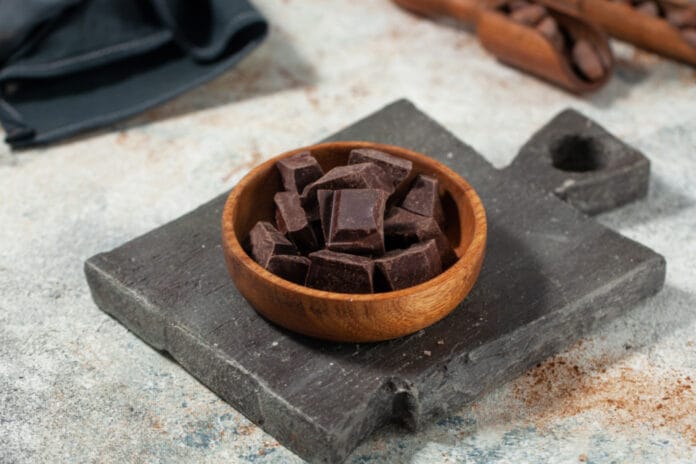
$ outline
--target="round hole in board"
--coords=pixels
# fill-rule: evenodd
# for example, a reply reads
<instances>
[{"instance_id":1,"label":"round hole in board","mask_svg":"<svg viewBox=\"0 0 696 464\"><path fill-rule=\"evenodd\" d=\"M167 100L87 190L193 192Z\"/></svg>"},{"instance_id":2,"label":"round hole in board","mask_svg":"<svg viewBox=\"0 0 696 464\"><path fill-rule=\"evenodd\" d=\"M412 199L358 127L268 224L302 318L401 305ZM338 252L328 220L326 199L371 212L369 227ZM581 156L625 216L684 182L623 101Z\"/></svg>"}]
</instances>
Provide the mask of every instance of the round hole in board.
<instances>
[{"instance_id":1,"label":"round hole in board","mask_svg":"<svg viewBox=\"0 0 696 464\"><path fill-rule=\"evenodd\" d=\"M552 145L551 150L552 163L555 168L565 171L574 172L585 172L597 170L603 167L603 163L597 143L593 138L577 135L565 135L559 139Z\"/></svg>"}]
</instances>

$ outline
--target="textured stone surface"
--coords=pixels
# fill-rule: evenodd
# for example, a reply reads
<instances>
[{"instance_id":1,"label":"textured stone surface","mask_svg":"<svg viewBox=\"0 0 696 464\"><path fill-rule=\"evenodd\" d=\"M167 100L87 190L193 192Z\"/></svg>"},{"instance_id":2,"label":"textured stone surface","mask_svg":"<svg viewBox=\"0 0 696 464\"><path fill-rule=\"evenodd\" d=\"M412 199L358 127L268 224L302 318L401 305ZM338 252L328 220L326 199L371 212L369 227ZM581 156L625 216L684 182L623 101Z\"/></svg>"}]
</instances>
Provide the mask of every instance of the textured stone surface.
<instances>
[{"instance_id":1,"label":"textured stone surface","mask_svg":"<svg viewBox=\"0 0 696 464\"><path fill-rule=\"evenodd\" d=\"M446 463L575 462L583 454L593 463L695 462L696 397L677 387L696 375L696 320L696 75L691 67L675 64L614 41L618 59L616 74L602 91L581 100L498 63L487 55L469 32L425 21L400 11L387 0L340 1L336 0L254 0L274 26L267 41L233 71L207 85L128 123L53 147L12 154L0 144L0 441L0 462L182 462L298 463L302 460L250 422L167 357L161 355L95 306L82 273L84 260L172 220L232 187L250 167L277 153L314 142L395 99L406 96L498 167L506 166L529 137L566 106L576 108L651 158L651 184L647 197L596 219L664 255L669 263L664 290L560 354L569 369L545 364L413 434L392 426L378 432L352 453L349 463Z\"/></svg>"},{"instance_id":2,"label":"textured stone surface","mask_svg":"<svg viewBox=\"0 0 696 464\"><path fill-rule=\"evenodd\" d=\"M605 228L554 197L514 180L514 173L501 172L406 101L400 101L330 138L334 140L369 140L395 144L429 154L466 177L480 195L486 208L489 232L483 270L471 294L448 318L414 335L389 342L366 345L324 343L286 332L259 317L231 284L221 256L219 219L226 195L222 195L184 217L117 248L89 259L84 268L96 303L157 349L165 350L197 378L289 448L312 462L341 462L360 441L385 422L399 422L414 430L479 396L483 392L514 377L578 339L582 335L662 288L665 269L662 256Z\"/></svg>"},{"instance_id":3,"label":"textured stone surface","mask_svg":"<svg viewBox=\"0 0 696 464\"><path fill-rule=\"evenodd\" d=\"M551 192L587 214L596 214L607 211L644 197L648 191L650 167L649 160L641 153L620 140L593 121L575 110L567 109L560 113L531 137L523 146L507 170L547 191Z\"/></svg>"}]
</instances>

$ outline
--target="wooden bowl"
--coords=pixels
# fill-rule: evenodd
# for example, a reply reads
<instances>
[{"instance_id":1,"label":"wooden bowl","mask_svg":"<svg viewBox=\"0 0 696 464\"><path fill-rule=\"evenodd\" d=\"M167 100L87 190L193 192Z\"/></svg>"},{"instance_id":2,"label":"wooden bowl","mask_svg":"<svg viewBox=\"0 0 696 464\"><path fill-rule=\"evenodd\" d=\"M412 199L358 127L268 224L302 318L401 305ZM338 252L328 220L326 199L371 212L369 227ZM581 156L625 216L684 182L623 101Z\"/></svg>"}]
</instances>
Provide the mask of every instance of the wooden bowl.
<instances>
[{"instance_id":1,"label":"wooden bowl","mask_svg":"<svg viewBox=\"0 0 696 464\"><path fill-rule=\"evenodd\" d=\"M222 218L222 241L225 259L230 276L240 292L260 314L279 325L296 332L321 339L344 342L370 342L386 340L413 333L438 321L451 312L468 294L479 274L484 255L487 231L485 212L479 197L472 187L454 171L426 156L400 147L363 142L330 142L294 150L272 158L249 172L231 192L224 207ZM339 165L346 164L350 151L356 148L374 148L413 161L411 179L421 172L438 177L447 223L446 233L459 259L449 269L429 281L402 290L373 294L349 294L324 291L295 284L268 272L250 258L240 244L258 220L272 220L274 213L273 195L283 188L275 164L279 160L309 149L325 171Z\"/></svg>"}]
</instances>

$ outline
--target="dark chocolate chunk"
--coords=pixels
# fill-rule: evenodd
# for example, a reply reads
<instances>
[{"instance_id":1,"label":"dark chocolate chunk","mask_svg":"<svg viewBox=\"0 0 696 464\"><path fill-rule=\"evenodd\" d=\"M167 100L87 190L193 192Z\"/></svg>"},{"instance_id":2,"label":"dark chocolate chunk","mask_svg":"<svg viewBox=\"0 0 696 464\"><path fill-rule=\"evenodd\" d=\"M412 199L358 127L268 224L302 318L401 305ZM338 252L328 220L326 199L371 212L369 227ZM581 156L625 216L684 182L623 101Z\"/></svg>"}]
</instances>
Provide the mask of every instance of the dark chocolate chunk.
<instances>
[{"instance_id":1,"label":"dark chocolate chunk","mask_svg":"<svg viewBox=\"0 0 696 464\"><path fill-rule=\"evenodd\" d=\"M458 259L448 240L437 223L433 218L416 214L402 208L394 207L389 212L384 221L384 225L385 245L388 250L392 250L396 248L405 248L417 242L425 242L434 239L439 252L443 269L447 269L451 265Z\"/></svg>"},{"instance_id":2,"label":"dark chocolate chunk","mask_svg":"<svg viewBox=\"0 0 696 464\"><path fill-rule=\"evenodd\" d=\"M317 197L319 217L322 235L324 242L328 241L330 227L333 202L333 198L334 190L324 190L322 189L317 191Z\"/></svg>"},{"instance_id":3,"label":"dark chocolate chunk","mask_svg":"<svg viewBox=\"0 0 696 464\"><path fill-rule=\"evenodd\" d=\"M250 230L248 238L248 251L251 257L264 268L267 268L270 260L273 256L286 254L293 255L297 255L297 250L293 244L269 222L264 221L260 221Z\"/></svg>"},{"instance_id":4,"label":"dark chocolate chunk","mask_svg":"<svg viewBox=\"0 0 696 464\"><path fill-rule=\"evenodd\" d=\"M438 191L439 184L436 178L420 174L417 176L412 185L410 190L403 201L401 207L407 210L420 215L434 218L441 227L444 227L445 218Z\"/></svg>"},{"instance_id":5,"label":"dark chocolate chunk","mask_svg":"<svg viewBox=\"0 0 696 464\"><path fill-rule=\"evenodd\" d=\"M324 175L322 168L309 151L305 151L287 158L279 160L275 165L280 173L285 190L301 193L306 186L320 178Z\"/></svg>"},{"instance_id":6,"label":"dark chocolate chunk","mask_svg":"<svg viewBox=\"0 0 696 464\"><path fill-rule=\"evenodd\" d=\"M322 290L344 293L373 293L373 275L374 265L371 259L361 256L325 250L320 250L309 255L311 262L306 282L306 286Z\"/></svg>"},{"instance_id":7,"label":"dark chocolate chunk","mask_svg":"<svg viewBox=\"0 0 696 464\"><path fill-rule=\"evenodd\" d=\"M355 149L350 152L348 163L349 165L367 162L371 162L383 169L392 182L395 189L408 177L412 169L412 162L408 160L394 156L378 150L370 149Z\"/></svg>"},{"instance_id":8,"label":"dark chocolate chunk","mask_svg":"<svg viewBox=\"0 0 696 464\"><path fill-rule=\"evenodd\" d=\"M305 187L302 194L303 200L305 207L309 208L316 203L316 192L320 189L328 190L349 189L378 189L383 190L390 194L395 190L383 169L373 163L361 163L351 165L335 167L319 179Z\"/></svg>"},{"instance_id":9,"label":"dark chocolate chunk","mask_svg":"<svg viewBox=\"0 0 696 464\"><path fill-rule=\"evenodd\" d=\"M306 253L317 250L319 246L313 230L304 211L301 204L299 195L295 192L279 192L274 195L274 200L276 207L276 224L280 232L286 234L291 240L302 252Z\"/></svg>"},{"instance_id":10,"label":"dark chocolate chunk","mask_svg":"<svg viewBox=\"0 0 696 464\"><path fill-rule=\"evenodd\" d=\"M308 258L302 256L292 255L277 255L271 257L268 263L267 270L280 277L300 285L304 285L307 277L310 261Z\"/></svg>"},{"instance_id":11,"label":"dark chocolate chunk","mask_svg":"<svg viewBox=\"0 0 696 464\"><path fill-rule=\"evenodd\" d=\"M314 232L315 237L317 240L318 245L318 249L321 249L325 247L325 240L322 228L322 224L320 220L313 220L310 224Z\"/></svg>"},{"instance_id":12,"label":"dark chocolate chunk","mask_svg":"<svg viewBox=\"0 0 696 464\"><path fill-rule=\"evenodd\" d=\"M404 250L394 250L387 253L382 257L374 261L376 267L375 282L384 282L387 291L396 290L413 286L431 279L442 272L442 264L435 240L432 239L424 243L415 244Z\"/></svg>"},{"instance_id":13,"label":"dark chocolate chunk","mask_svg":"<svg viewBox=\"0 0 696 464\"><path fill-rule=\"evenodd\" d=\"M345 189L333 191L330 224L326 244L330 250L359 254L385 254L383 229L384 213L388 194L382 190L376 189Z\"/></svg>"},{"instance_id":14,"label":"dark chocolate chunk","mask_svg":"<svg viewBox=\"0 0 696 464\"><path fill-rule=\"evenodd\" d=\"M319 222L320 219L318 207L315 201L315 203L305 206L304 204L303 206L307 218L310 223ZM301 203L302 201L302 197L300 197Z\"/></svg>"}]
</instances>

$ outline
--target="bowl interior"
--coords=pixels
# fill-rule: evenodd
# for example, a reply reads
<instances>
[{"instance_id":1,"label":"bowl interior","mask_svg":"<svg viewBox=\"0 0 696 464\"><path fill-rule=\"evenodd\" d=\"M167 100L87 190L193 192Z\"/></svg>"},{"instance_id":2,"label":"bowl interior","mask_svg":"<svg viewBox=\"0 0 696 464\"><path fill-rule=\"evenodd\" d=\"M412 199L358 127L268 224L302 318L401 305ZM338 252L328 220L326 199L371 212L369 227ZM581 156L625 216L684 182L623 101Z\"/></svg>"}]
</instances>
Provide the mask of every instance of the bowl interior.
<instances>
[{"instance_id":1,"label":"bowl interior","mask_svg":"<svg viewBox=\"0 0 696 464\"><path fill-rule=\"evenodd\" d=\"M312 153L326 173L335 166L347 164L349 154L352 149L369 147L381 150L393 155L408 159L413 162L413 170L400 191L396 191L390 204L397 204L405 194L413 178L422 173L436 177L439 181L442 203L446 218L446 234L458 257L463 256L473 238L475 226L474 214L467 192L468 185L455 173L441 164L425 156L397 147L363 143L331 143L310 147ZM252 227L260 220L264 220L274 222L275 209L273 199L275 193L282 190L282 182L275 164L277 160L299 153L305 149L297 149L274 158L251 171L236 188L237 200L233 217L233 229L238 242L243 243Z\"/></svg>"}]
</instances>

